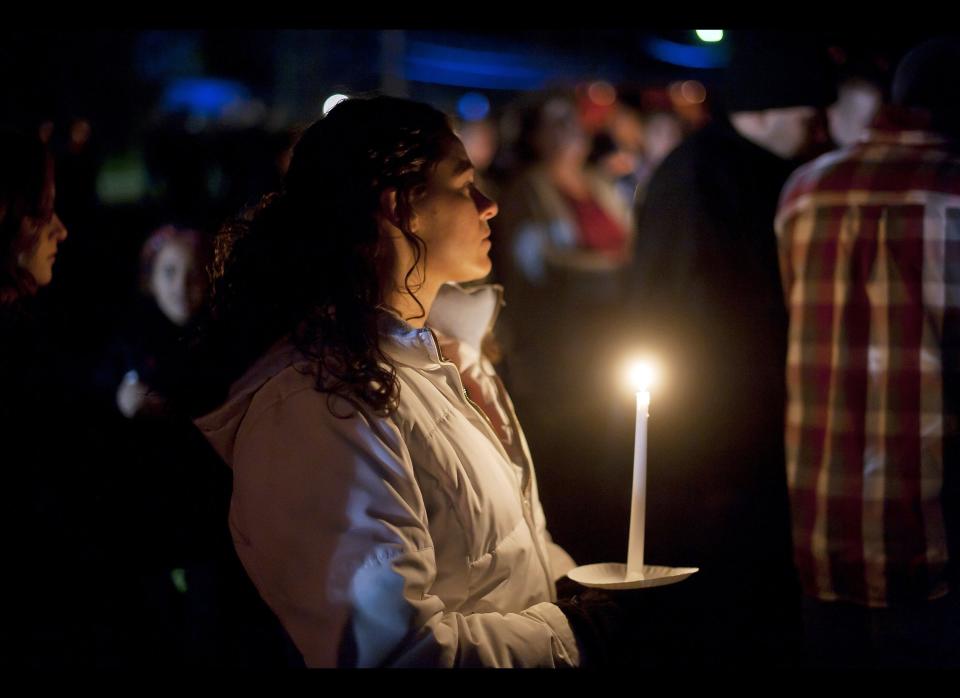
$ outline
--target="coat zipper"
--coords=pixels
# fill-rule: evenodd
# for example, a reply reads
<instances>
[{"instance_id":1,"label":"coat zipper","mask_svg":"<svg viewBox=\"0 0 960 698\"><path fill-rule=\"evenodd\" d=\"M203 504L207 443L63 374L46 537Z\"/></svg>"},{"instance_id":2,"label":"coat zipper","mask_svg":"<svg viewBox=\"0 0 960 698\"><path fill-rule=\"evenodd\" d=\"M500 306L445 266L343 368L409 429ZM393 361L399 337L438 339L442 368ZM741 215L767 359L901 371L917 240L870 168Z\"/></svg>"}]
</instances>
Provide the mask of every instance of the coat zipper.
<instances>
[{"instance_id":1,"label":"coat zipper","mask_svg":"<svg viewBox=\"0 0 960 698\"><path fill-rule=\"evenodd\" d=\"M537 540L538 536L536 523L530 499L527 495L525 489L529 482L527 470L532 467L532 463L527 465L520 484L521 508L528 526L531 530L531 536L545 575L551 599L555 596L554 591L555 587L549 562L549 556L545 550L541 550ZM497 436L491 420L481 408L469 397L467 389L463 387L458 368L443 355L438 338L432 328L426 327L432 338L440 361L454 367L465 400L487 425L497 445L507 462L512 463L509 455ZM515 430L519 439L519 430L515 424ZM511 415L511 422L517 421Z\"/></svg>"}]
</instances>

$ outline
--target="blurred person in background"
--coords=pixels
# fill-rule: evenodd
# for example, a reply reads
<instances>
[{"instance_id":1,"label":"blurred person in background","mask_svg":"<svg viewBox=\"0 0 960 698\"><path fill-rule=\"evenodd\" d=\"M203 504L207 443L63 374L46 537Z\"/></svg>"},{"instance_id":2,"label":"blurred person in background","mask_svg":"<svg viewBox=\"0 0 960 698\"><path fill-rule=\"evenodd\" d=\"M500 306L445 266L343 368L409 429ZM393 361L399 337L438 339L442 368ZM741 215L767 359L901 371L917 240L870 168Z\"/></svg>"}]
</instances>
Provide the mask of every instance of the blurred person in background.
<instances>
[{"instance_id":1,"label":"blurred person in background","mask_svg":"<svg viewBox=\"0 0 960 698\"><path fill-rule=\"evenodd\" d=\"M779 279L774 218L779 192L790 173L825 141L821 112L835 97L826 54L806 36L768 33L733 35L733 55L725 77L729 118L717 117L669 154L654 174L638 212L638 233L629 306L636 347L660 357L665 376L650 423L647 520L647 556L659 564L700 566L701 570L681 591L701 618L689 635L694 654L711 665L793 662L800 644L800 597L792 562L783 441L786 316ZM625 424L622 442L626 458L631 444Z\"/></svg>"},{"instance_id":2,"label":"blurred person in background","mask_svg":"<svg viewBox=\"0 0 960 698\"><path fill-rule=\"evenodd\" d=\"M832 46L829 53L837 67L837 100L827 108L827 121L830 138L837 147L846 147L855 144L865 136L868 128L887 98L890 81L889 70L883 57L864 50L848 50L838 46Z\"/></svg>"},{"instance_id":3,"label":"blurred person in background","mask_svg":"<svg viewBox=\"0 0 960 698\"><path fill-rule=\"evenodd\" d=\"M637 181L634 175L639 163L639 157L634 153L622 148L606 130L601 130L593 136L587 163L602 177L608 180L617 191L626 206L631 206L636 189Z\"/></svg>"},{"instance_id":4,"label":"blurred person in background","mask_svg":"<svg viewBox=\"0 0 960 698\"><path fill-rule=\"evenodd\" d=\"M590 140L581 123L573 98L563 93L540 96L525 110L516 147L523 165L504 194L500 217L493 224L498 235L497 272L512 300L504 311L504 341L507 346L511 384L521 402L536 396L542 385L558 385L558 416L568 407L577 410L584 404L572 397L582 393L580 383L589 384L594 380L582 366L582 356L591 349L589 332L580 322L604 324L600 313L616 298L632 240L631 214L612 182L589 166Z\"/></svg>"},{"instance_id":5,"label":"blurred person in background","mask_svg":"<svg viewBox=\"0 0 960 698\"><path fill-rule=\"evenodd\" d=\"M202 388L205 378L195 373L190 356L207 296L207 267L211 260L211 242L198 230L166 224L152 232L142 245L139 260L139 295L128 308L126 321L109 346L96 376L100 389L125 419L117 429L126 448L137 457L140 466L123 479L126 496L138 506L138 516L130 525L128 565L137 573L136 591L143 619L137 638L145 653L171 667L249 666L262 668L287 665L287 641L245 576L234 553L226 524L230 493L230 475L180 407L184 395Z\"/></svg>"},{"instance_id":6,"label":"blurred person in background","mask_svg":"<svg viewBox=\"0 0 960 698\"><path fill-rule=\"evenodd\" d=\"M523 165L503 195L500 215L491 223L497 239L495 272L508 294L499 337L503 347L505 379L523 418L535 457L550 467L545 481L555 501L570 491L590 492L605 485L584 464L606 462L606 426L609 409L610 351L617 332L613 321L633 238L631 210L612 180L589 165L590 141L573 98L565 93L540 94L523 110L516 148ZM563 530L557 537L576 546L586 542L575 530L579 507L590 507L591 495L563 505L573 507L554 519ZM545 390L550 394L550 409L544 409ZM586 544L580 554L593 554Z\"/></svg>"},{"instance_id":7,"label":"blurred person in background","mask_svg":"<svg viewBox=\"0 0 960 698\"><path fill-rule=\"evenodd\" d=\"M634 204L639 205L644 199L649 182L656 170L667 156L681 143L685 136L683 122L675 112L665 109L646 111L643 120L645 136L641 160L635 173L637 184L634 194Z\"/></svg>"},{"instance_id":8,"label":"blurred person in background","mask_svg":"<svg viewBox=\"0 0 960 698\"><path fill-rule=\"evenodd\" d=\"M5 128L0 131L0 437L8 496L3 512L8 544L3 588L8 607L4 628L11 665L32 668L98 668L122 666L128 639L122 614L130 610L123 602L126 583L115 534L118 521L105 472L113 450L100 439L100 416L65 367L63 357L34 301L35 293L52 282L57 252L69 233L56 213L53 159L39 140Z\"/></svg>"},{"instance_id":9,"label":"blurred person in background","mask_svg":"<svg viewBox=\"0 0 960 698\"><path fill-rule=\"evenodd\" d=\"M191 229L165 225L153 232L144 243L140 257L140 287L145 297L133 307L129 315L132 323L112 344L106 365L101 368L101 383L113 385L117 407L125 417L132 418L138 414L159 414L164 411L173 381L182 379L187 362L187 338L204 303L207 285L206 268L210 258L209 243L200 232Z\"/></svg>"},{"instance_id":10,"label":"blurred person in background","mask_svg":"<svg viewBox=\"0 0 960 698\"><path fill-rule=\"evenodd\" d=\"M153 619L141 626L138 639L148 653L169 666L214 665L219 648L210 620L216 616L217 600L203 589L215 585L213 556L226 537L221 521L230 484L201 440L194 441L190 421L178 416L170 398L189 388L188 362L190 334L205 297L209 242L198 231L167 224L150 234L140 250L139 294L125 311L118 334L108 343L95 378L101 392L127 420L116 427L122 441L140 462L139 472L130 472L123 480L126 496L137 502L139 513L135 523L131 522L129 566L137 572L137 591L145 618ZM201 637L207 646L193 640ZM190 613L201 607L201 614Z\"/></svg>"},{"instance_id":11,"label":"blurred person in background","mask_svg":"<svg viewBox=\"0 0 960 698\"><path fill-rule=\"evenodd\" d=\"M868 132L855 144L823 156L797 171L785 186L776 220L784 291L789 310L788 401L786 431L788 483L792 507L794 552L804 593L804 620L808 650L815 666L889 668L960 667L960 598L957 560L960 555L960 296L960 77L960 38L933 39L909 51L898 66L892 85L892 105L883 109Z\"/></svg>"},{"instance_id":12,"label":"blurred person in background","mask_svg":"<svg viewBox=\"0 0 960 698\"><path fill-rule=\"evenodd\" d=\"M575 101L569 95L555 94L539 100L525 112L517 145L525 167L505 193L502 218L498 226L510 251L509 270L511 279L524 286L544 288L568 272L608 272L620 269L628 258L631 214L628 208L622 204L614 189L586 165L590 150L589 137L580 122Z\"/></svg>"},{"instance_id":13,"label":"blurred person in background","mask_svg":"<svg viewBox=\"0 0 960 698\"><path fill-rule=\"evenodd\" d=\"M65 142L61 144L57 157L57 187L64 192L60 206L67 220L88 221L94 217L98 201L96 186L98 172L101 164L95 146L96 141L93 132L93 126L90 121L84 118L77 117L70 120L67 125Z\"/></svg>"},{"instance_id":14,"label":"blurred person in background","mask_svg":"<svg viewBox=\"0 0 960 698\"><path fill-rule=\"evenodd\" d=\"M666 156L681 142L685 135L683 123L679 115L673 111L669 98L663 89L648 89L641 91L624 90L619 96L609 126L610 135L620 150L633 157L632 171L621 178L617 185L628 198L631 206L643 199L650 177Z\"/></svg>"},{"instance_id":15,"label":"blurred person in background","mask_svg":"<svg viewBox=\"0 0 960 698\"><path fill-rule=\"evenodd\" d=\"M827 109L829 133L834 143L841 147L852 145L861 139L883 103L883 89L872 81L857 77L849 77L838 84L838 100Z\"/></svg>"},{"instance_id":16,"label":"blurred person in background","mask_svg":"<svg viewBox=\"0 0 960 698\"><path fill-rule=\"evenodd\" d=\"M499 174L494 171L494 165L500 145L500 138L496 123L488 118L478 120L466 121L459 125L456 132L476 170L476 178L477 186L495 200L499 198L501 185Z\"/></svg>"},{"instance_id":17,"label":"blurred person in background","mask_svg":"<svg viewBox=\"0 0 960 698\"><path fill-rule=\"evenodd\" d=\"M607 121L606 129L616 145L618 149L639 159L642 155L644 141L643 112L639 92L621 88L617 93L617 97Z\"/></svg>"}]
</instances>

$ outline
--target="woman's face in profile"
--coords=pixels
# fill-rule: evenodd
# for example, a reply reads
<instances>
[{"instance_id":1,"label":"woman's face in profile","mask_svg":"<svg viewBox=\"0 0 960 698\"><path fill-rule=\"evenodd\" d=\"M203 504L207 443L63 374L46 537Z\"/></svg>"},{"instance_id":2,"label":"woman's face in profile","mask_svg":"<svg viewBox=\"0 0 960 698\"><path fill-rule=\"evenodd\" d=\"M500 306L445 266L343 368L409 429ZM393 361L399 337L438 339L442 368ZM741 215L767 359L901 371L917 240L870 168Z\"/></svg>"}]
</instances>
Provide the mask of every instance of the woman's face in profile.
<instances>
[{"instance_id":1,"label":"woman's face in profile","mask_svg":"<svg viewBox=\"0 0 960 698\"><path fill-rule=\"evenodd\" d=\"M425 242L427 249L427 263L426 274L432 279L441 282L454 281L459 282L476 280L485 276L492 270L489 252L491 248L489 220L497 214L498 206L475 187L475 170L461 142L454 138L445 158L438 163L429 174L425 194L415 205L411 229Z\"/></svg>"},{"instance_id":2,"label":"woman's face in profile","mask_svg":"<svg viewBox=\"0 0 960 698\"><path fill-rule=\"evenodd\" d=\"M170 321L179 326L186 325L199 309L203 301L205 286L195 255L189 245L179 242L173 241L164 245L157 254L153 265L149 283L149 288L161 311Z\"/></svg>"},{"instance_id":3,"label":"woman's face in profile","mask_svg":"<svg viewBox=\"0 0 960 698\"><path fill-rule=\"evenodd\" d=\"M53 209L54 192L51 184L44 193L45 202L41 208L50 212L39 216L25 216L21 223L21 235L32 240L30 248L18 256L18 265L31 274L38 286L45 286L52 282L53 268L59 243L67 237L68 231Z\"/></svg>"}]
</instances>

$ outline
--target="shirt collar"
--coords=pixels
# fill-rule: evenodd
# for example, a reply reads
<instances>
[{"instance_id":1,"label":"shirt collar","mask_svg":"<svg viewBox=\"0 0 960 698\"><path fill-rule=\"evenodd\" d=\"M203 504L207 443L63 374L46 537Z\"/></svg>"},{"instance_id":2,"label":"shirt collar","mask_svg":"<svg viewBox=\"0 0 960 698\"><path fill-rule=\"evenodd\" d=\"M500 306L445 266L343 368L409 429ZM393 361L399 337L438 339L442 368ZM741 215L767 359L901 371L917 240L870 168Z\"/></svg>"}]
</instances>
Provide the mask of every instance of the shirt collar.
<instances>
[{"instance_id":1,"label":"shirt collar","mask_svg":"<svg viewBox=\"0 0 960 698\"><path fill-rule=\"evenodd\" d=\"M927 146L941 146L951 142L950 138L933 130L930 111L920 109L913 109L889 105L881 108L870 127L862 137L861 141L872 143L882 143L894 145Z\"/></svg>"}]
</instances>

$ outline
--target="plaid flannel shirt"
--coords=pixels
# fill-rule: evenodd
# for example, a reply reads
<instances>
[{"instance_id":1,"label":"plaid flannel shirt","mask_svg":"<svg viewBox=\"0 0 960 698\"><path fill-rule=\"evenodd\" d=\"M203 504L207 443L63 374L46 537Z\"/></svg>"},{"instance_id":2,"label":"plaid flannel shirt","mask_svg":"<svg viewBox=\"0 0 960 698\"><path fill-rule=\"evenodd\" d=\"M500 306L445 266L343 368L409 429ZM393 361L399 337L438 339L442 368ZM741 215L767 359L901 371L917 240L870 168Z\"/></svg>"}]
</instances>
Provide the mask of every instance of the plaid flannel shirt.
<instances>
[{"instance_id":1,"label":"plaid flannel shirt","mask_svg":"<svg viewBox=\"0 0 960 698\"><path fill-rule=\"evenodd\" d=\"M942 498L944 467L956 468L958 370L960 362L960 149L931 132L884 126L886 113L859 144L823 156L794 173L784 188L776 220L782 278L790 317L787 366L786 461L792 513L795 559L805 593L823 600L843 600L874 607L946 595L947 542Z\"/></svg>"}]
</instances>

